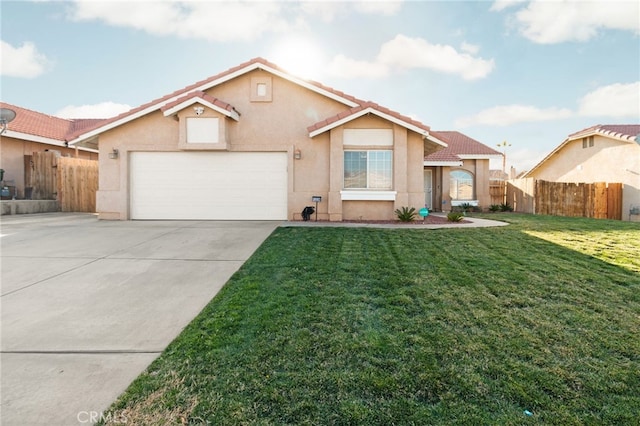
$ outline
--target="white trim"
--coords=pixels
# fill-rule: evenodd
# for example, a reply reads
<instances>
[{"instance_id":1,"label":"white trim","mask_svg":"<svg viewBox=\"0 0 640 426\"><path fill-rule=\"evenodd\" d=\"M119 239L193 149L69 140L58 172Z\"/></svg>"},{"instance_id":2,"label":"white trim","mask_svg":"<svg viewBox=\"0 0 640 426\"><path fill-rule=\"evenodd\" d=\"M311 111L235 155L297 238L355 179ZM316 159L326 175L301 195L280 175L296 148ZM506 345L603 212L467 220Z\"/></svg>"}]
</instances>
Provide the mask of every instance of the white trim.
<instances>
[{"instance_id":1,"label":"white trim","mask_svg":"<svg viewBox=\"0 0 640 426\"><path fill-rule=\"evenodd\" d=\"M457 167L463 165L463 161L424 161L423 164L425 166L453 166Z\"/></svg>"},{"instance_id":2,"label":"white trim","mask_svg":"<svg viewBox=\"0 0 640 426\"><path fill-rule=\"evenodd\" d=\"M180 93L165 100L154 103L146 108L135 113L124 117L118 120L100 127L88 133L80 135L68 143L72 145L104 132L141 117L179 99L193 92L204 91L249 72L257 69L261 69L320 94L335 100L350 107L355 107L359 104L355 102L318 87L305 81L274 69L260 62L255 62L232 73L223 76L217 79L193 88L188 91L180 91Z\"/></svg>"},{"instance_id":3,"label":"white trim","mask_svg":"<svg viewBox=\"0 0 640 426\"><path fill-rule=\"evenodd\" d=\"M395 201L396 199L397 191L356 190L340 190L341 200L346 201Z\"/></svg>"},{"instance_id":4,"label":"white trim","mask_svg":"<svg viewBox=\"0 0 640 426\"><path fill-rule=\"evenodd\" d=\"M167 110L163 113L165 117L170 116L196 103L200 103L217 112L233 119L236 121L239 121L239 117L238 112L234 110L230 111L220 107L208 101L196 96L185 101Z\"/></svg>"},{"instance_id":5,"label":"white trim","mask_svg":"<svg viewBox=\"0 0 640 426\"><path fill-rule=\"evenodd\" d=\"M446 143L430 135L429 132L405 121L380 111L372 107L368 107L364 109L327 125L309 133L309 137L312 138L316 136L360 117L367 114L373 114L386 120L402 126L419 134L426 138L427 138L444 147L449 147Z\"/></svg>"},{"instance_id":6,"label":"white trim","mask_svg":"<svg viewBox=\"0 0 640 426\"><path fill-rule=\"evenodd\" d=\"M501 159L503 155L497 154L455 154L462 159L489 159L487 160L494 159Z\"/></svg>"},{"instance_id":7,"label":"white trim","mask_svg":"<svg viewBox=\"0 0 640 426\"><path fill-rule=\"evenodd\" d=\"M12 138L27 141L46 144L54 146L75 149L75 147L69 147L65 141L58 140L30 134L19 132L14 131L7 129L3 135L4 138ZM94 153L98 153L98 150L84 147L76 147L80 150Z\"/></svg>"},{"instance_id":8,"label":"white trim","mask_svg":"<svg viewBox=\"0 0 640 426\"><path fill-rule=\"evenodd\" d=\"M452 206L457 207L455 206L460 206L464 204L468 204L472 206L478 206L479 203L478 200L452 200L451 203Z\"/></svg>"}]
</instances>

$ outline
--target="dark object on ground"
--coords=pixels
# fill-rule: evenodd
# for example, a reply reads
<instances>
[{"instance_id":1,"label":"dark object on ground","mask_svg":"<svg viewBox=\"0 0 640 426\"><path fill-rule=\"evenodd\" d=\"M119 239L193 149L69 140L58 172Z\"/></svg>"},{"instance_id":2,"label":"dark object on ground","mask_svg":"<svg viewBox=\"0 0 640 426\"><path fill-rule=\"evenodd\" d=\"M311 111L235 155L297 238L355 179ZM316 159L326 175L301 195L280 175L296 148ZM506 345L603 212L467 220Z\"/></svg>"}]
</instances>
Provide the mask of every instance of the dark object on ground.
<instances>
[{"instance_id":1,"label":"dark object on ground","mask_svg":"<svg viewBox=\"0 0 640 426\"><path fill-rule=\"evenodd\" d=\"M309 221L311 215L315 212L315 208L311 206L308 206L304 208L302 212L302 217L304 221Z\"/></svg>"}]
</instances>

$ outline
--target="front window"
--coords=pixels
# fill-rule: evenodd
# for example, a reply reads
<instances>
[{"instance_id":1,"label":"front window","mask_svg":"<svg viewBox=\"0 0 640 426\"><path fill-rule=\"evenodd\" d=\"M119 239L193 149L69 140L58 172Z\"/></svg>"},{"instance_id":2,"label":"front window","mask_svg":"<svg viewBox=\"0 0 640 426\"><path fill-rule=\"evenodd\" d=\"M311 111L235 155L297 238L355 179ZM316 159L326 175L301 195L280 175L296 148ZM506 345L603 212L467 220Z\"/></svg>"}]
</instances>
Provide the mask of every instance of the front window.
<instances>
[{"instance_id":1,"label":"front window","mask_svg":"<svg viewBox=\"0 0 640 426\"><path fill-rule=\"evenodd\" d=\"M450 173L450 196L452 200L473 200L474 192L473 182L474 182L473 176L470 172L463 170L455 170Z\"/></svg>"},{"instance_id":2,"label":"front window","mask_svg":"<svg viewBox=\"0 0 640 426\"><path fill-rule=\"evenodd\" d=\"M373 150L369 151L344 151L344 189L364 189L387 190L392 189L392 151L388 150Z\"/></svg>"}]
</instances>

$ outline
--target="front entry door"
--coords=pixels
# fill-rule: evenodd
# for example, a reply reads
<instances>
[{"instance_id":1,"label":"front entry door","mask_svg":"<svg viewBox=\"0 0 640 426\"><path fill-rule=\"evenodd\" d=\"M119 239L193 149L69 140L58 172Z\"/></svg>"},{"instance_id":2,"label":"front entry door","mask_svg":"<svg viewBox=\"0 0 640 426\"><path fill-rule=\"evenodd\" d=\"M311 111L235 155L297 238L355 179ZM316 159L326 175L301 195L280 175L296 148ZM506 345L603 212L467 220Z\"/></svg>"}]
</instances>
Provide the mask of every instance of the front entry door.
<instances>
[{"instance_id":1,"label":"front entry door","mask_svg":"<svg viewBox=\"0 0 640 426\"><path fill-rule=\"evenodd\" d=\"M425 206L431 211L433 208L433 181L432 170L424 170L424 180L425 202Z\"/></svg>"}]
</instances>

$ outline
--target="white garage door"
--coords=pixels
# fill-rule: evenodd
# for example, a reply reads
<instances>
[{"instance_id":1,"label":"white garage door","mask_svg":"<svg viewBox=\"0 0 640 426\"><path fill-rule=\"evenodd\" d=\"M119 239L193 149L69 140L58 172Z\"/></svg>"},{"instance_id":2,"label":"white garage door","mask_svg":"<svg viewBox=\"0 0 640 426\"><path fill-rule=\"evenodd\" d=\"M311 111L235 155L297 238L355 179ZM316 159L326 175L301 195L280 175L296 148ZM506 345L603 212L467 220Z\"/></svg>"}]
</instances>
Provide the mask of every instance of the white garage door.
<instances>
[{"instance_id":1,"label":"white garage door","mask_svg":"<svg viewBox=\"0 0 640 426\"><path fill-rule=\"evenodd\" d=\"M230 220L285 220L287 216L287 153L240 153L218 152L133 152L130 157L130 211L132 219Z\"/></svg>"}]
</instances>

